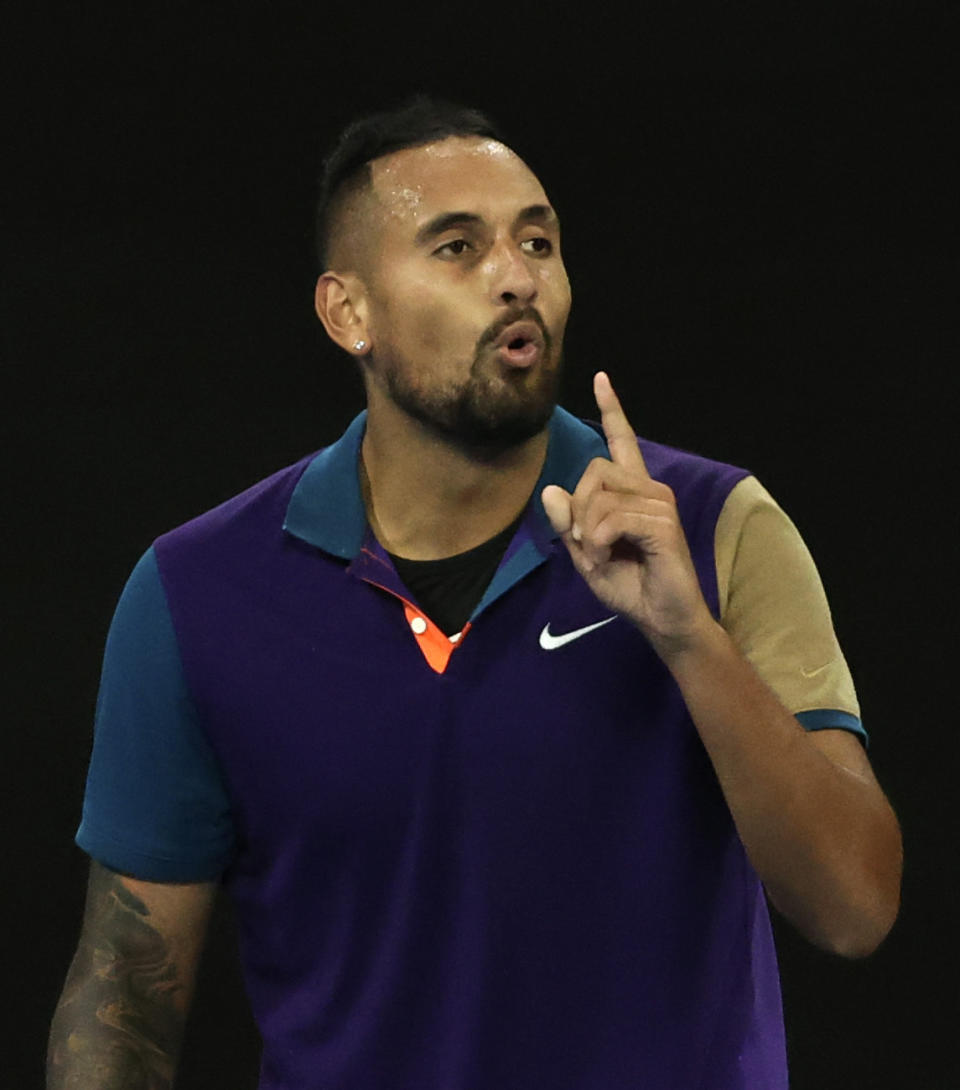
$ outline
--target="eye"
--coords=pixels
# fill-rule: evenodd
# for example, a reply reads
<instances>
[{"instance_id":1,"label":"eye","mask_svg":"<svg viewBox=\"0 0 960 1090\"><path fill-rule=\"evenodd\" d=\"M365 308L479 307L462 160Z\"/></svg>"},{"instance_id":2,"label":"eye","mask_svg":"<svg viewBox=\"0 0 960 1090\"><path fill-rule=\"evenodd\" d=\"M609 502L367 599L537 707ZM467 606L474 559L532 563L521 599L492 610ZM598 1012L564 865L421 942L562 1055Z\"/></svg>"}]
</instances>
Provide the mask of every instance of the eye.
<instances>
[{"instance_id":1,"label":"eye","mask_svg":"<svg viewBox=\"0 0 960 1090\"><path fill-rule=\"evenodd\" d=\"M526 252L541 255L546 255L552 253L553 249L553 245L551 241L544 237L535 237L521 242L521 246Z\"/></svg>"},{"instance_id":2,"label":"eye","mask_svg":"<svg viewBox=\"0 0 960 1090\"><path fill-rule=\"evenodd\" d=\"M458 256L465 252L470 247L470 243L466 240L462 238L457 238L439 247L434 253L449 256Z\"/></svg>"}]
</instances>

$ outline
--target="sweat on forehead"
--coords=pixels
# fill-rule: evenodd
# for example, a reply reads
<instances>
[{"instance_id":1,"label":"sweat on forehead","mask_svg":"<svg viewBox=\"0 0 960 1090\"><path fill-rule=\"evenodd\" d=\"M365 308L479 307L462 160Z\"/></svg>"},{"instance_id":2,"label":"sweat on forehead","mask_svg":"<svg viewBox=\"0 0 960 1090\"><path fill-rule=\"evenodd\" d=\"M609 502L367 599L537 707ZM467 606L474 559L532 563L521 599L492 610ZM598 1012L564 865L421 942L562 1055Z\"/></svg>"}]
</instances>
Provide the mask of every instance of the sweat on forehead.
<instances>
[{"instance_id":1,"label":"sweat on forehead","mask_svg":"<svg viewBox=\"0 0 960 1090\"><path fill-rule=\"evenodd\" d=\"M486 138L453 136L425 145L403 149L378 158L369 164L369 174L372 190L382 204L387 206L412 207L422 202L425 189L429 190L431 183L447 184L458 176L465 178L484 168L484 164L511 164L529 173L522 161L513 151L498 141Z\"/></svg>"},{"instance_id":2,"label":"sweat on forehead","mask_svg":"<svg viewBox=\"0 0 960 1090\"><path fill-rule=\"evenodd\" d=\"M401 149L371 160L342 196L336 216L331 249L332 263L341 270L366 268L387 225L413 224L440 211L464 210L464 204L478 204L502 192L522 191L528 203L547 203L541 185L522 159L502 142L486 137L452 136L433 142Z\"/></svg>"}]
</instances>

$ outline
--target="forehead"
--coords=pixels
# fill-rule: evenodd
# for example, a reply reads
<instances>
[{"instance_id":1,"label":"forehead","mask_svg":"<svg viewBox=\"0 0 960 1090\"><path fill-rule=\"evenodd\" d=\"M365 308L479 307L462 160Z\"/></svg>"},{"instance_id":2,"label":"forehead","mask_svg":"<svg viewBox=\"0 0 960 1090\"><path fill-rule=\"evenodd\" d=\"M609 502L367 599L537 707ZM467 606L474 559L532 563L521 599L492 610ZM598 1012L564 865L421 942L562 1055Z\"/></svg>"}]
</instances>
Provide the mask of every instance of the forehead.
<instances>
[{"instance_id":1,"label":"forehead","mask_svg":"<svg viewBox=\"0 0 960 1090\"><path fill-rule=\"evenodd\" d=\"M492 222L515 215L518 210L532 205L549 203L539 180L515 153L497 141L479 137L452 137L423 146L404 149L371 162L372 189L386 218L386 226L415 229L425 221L442 212L470 212Z\"/></svg>"}]
</instances>

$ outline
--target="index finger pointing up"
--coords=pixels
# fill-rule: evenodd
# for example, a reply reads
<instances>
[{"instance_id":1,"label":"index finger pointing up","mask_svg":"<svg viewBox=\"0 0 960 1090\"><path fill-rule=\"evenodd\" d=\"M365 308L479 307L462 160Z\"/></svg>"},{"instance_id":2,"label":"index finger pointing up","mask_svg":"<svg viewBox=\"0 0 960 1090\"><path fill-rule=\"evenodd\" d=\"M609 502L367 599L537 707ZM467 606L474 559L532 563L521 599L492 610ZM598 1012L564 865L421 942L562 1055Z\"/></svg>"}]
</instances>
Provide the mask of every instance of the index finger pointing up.
<instances>
[{"instance_id":1,"label":"index finger pointing up","mask_svg":"<svg viewBox=\"0 0 960 1090\"><path fill-rule=\"evenodd\" d=\"M624 413L618 398L606 373L601 371L596 373L594 380L594 390L596 401L601 413L601 421L613 463L649 476L634 432Z\"/></svg>"}]
</instances>

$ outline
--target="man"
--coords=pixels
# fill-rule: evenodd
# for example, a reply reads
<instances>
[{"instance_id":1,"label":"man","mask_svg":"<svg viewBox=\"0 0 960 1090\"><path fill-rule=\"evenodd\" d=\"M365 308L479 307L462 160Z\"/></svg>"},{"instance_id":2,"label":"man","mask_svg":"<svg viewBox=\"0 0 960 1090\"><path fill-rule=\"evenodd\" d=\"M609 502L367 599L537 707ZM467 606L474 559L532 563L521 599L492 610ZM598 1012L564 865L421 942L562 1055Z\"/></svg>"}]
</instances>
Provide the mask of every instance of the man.
<instances>
[{"instance_id":1,"label":"man","mask_svg":"<svg viewBox=\"0 0 960 1090\"><path fill-rule=\"evenodd\" d=\"M222 881L236 905L249 997L264 1040L262 1088L398 1090L786 1088L787 1082L776 963L764 895L813 943L848 957L869 954L891 928L899 902L900 840L897 822L869 767L853 688L813 564L790 522L749 472L636 438L605 372L593 380L601 426L587 425L554 406L570 297L556 214L538 179L479 114L423 99L352 126L329 160L319 219L322 268L315 307L331 339L360 363L368 405L338 442L156 541L130 577L108 637L80 844L94 858L83 933L50 1034L49 1087L169 1087L212 897Z\"/></svg>"}]
</instances>

